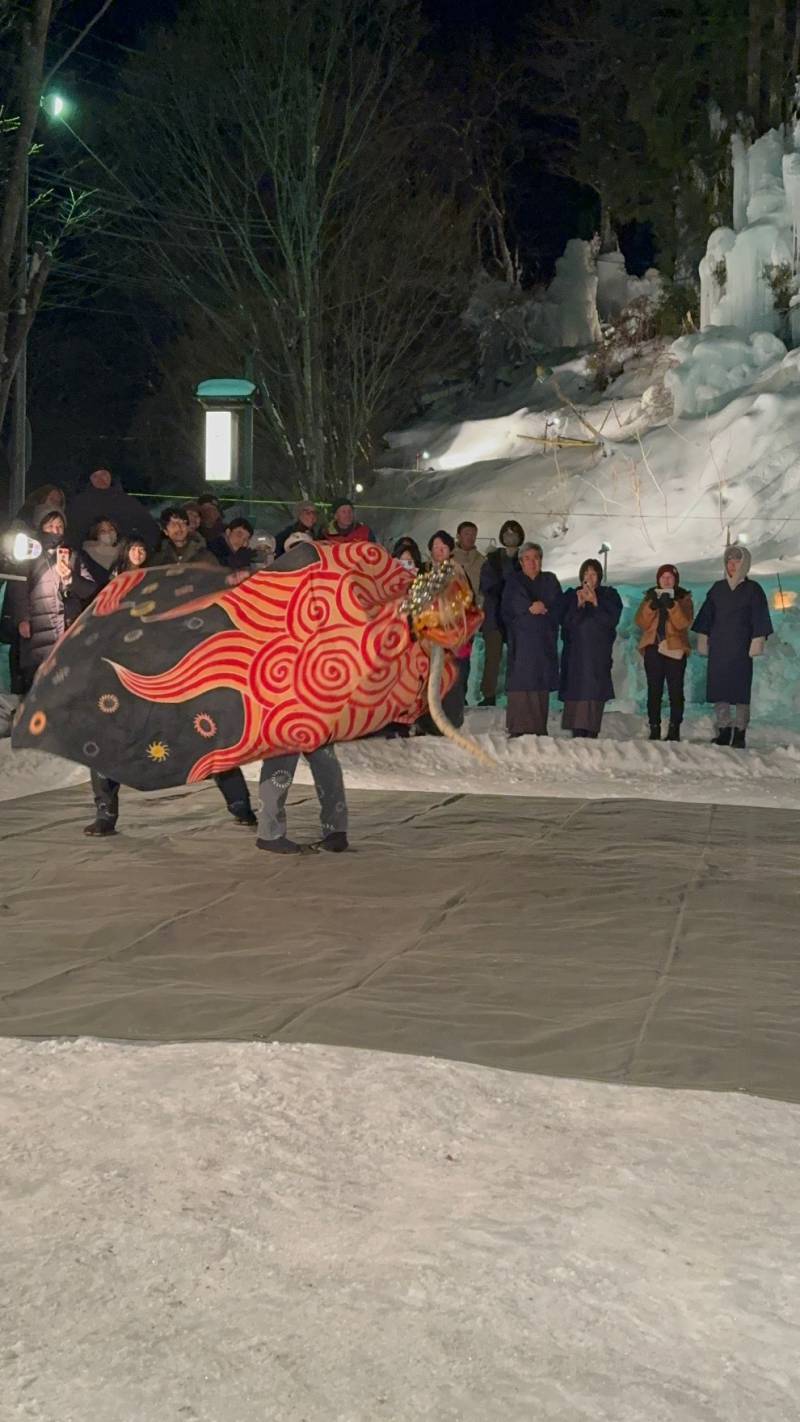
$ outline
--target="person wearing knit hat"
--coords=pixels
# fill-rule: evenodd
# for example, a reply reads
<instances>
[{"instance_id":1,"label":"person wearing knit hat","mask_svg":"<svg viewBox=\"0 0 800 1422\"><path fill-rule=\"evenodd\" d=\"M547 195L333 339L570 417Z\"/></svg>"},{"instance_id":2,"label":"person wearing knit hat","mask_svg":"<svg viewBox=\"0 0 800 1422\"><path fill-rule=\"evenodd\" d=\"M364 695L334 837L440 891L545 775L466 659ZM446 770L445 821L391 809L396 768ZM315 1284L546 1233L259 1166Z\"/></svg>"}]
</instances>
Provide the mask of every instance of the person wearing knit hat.
<instances>
[{"instance_id":1,"label":"person wearing knit hat","mask_svg":"<svg viewBox=\"0 0 800 1422\"><path fill-rule=\"evenodd\" d=\"M335 543L364 541L377 542L376 535L366 523L357 520L352 500L346 496L334 501L331 508L331 518L322 536L325 541Z\"/></svg>"},{"instance_id":2,"label":"person wearing knit hat","mask_svg":"<svg viewBox=\"0 0 800 1422\"><path fill-rule=\"evenodd\" d=\"M694 614L691 594L680 586L679 572L676 565L665 563L657 570L656 584L646 592L634 619L641 632L639 650L642 654L647 679L649 738L656 741L662 739L662 705L665 685L669 696L670 714L667 741L679 741L685 703L684 688L687 661L690 651L688 633Z\"/></svg>"},{"instance_id":3,"label":"person wearing knit hat","mask_svg":"<svg viewBox=\"0 0 800 1422\"><path fill-rule=\"evenodd\" d=\"M744 749L749 721L754 659L765 652L767 639L773 632L767 597L761 585L749 578L751 555L745 546L736 544L726 548L724 555L724 577L712 586L692 628L698 635L698 653L708 656L708 667L706 699L714 705L716 734L712 744ZM734 711L734 725L731 725L731 707Z\"/></svg>"}]
</instances>

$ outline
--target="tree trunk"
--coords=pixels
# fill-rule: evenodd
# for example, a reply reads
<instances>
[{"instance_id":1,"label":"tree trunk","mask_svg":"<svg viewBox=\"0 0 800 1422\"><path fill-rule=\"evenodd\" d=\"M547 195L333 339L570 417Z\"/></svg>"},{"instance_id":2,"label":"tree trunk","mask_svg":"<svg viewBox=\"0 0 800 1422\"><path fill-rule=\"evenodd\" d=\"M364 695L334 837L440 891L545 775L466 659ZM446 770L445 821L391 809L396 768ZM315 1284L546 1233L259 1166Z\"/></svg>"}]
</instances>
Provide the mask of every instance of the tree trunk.
<instances>
[{"instance_id":1,"label":"tree trunk","mask_svg":"<svg viewBox=\"0 0 800 1422\"><path fill-rule=\"evenodd\" d=\"M778 127L783 121L785 115L786 85L787 80L786 67L787 20L786 7L786 0L772 0L773 12L772 38L769 69L769 121L771 126Z\"/></svg>"},{"instance_id":2,"label":"tree trunk","mask_svg":"<svg viewBox=\"0 0 800 1422\"><path fill-rule=\"evenodd\" d=\"M747 110L753 120L757 134L761 127L763 48L764 0L749 0L749 21L747 63Z\"/></svg>"}]
</instances>

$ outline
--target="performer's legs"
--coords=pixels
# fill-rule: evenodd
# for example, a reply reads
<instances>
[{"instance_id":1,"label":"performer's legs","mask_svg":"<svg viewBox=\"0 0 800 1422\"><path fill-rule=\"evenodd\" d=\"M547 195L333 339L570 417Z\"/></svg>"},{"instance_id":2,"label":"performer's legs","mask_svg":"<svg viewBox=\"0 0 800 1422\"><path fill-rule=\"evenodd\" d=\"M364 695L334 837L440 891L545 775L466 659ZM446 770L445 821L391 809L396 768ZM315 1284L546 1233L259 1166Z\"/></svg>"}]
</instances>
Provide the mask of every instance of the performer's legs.
<instances>
[{"instance_id":1,"label":"performer's legs","mask_svg":"<svg viewBox=\"0 0 800 1422\"><path fill-rule=\"evenodd\" d=\"M84 833L89 836L105 836L115 834L119 810L119 783L92 771L90 777L96 812L95 822L85 828Z\"/></svg>"},{"instance_id":2,"label":"performer's legs","mask_svg":"<svg viewBox=\"0 0 800 1422\"><path fill-rule=\"evenodd\" d=\"M223 796L228 810L238 824L255 828L258 822L251 806L249 791L242 770L238 767L229 771L221 773L213 777Z\"/></svg>"},{"instance_id":3,"label":"performer's legs","mask_svg":"<svg viewBox=\"0 0 800 1422\"><path fill-rule=\"evenodd\" d=\"M310 767L320 805L320 815L323 838L319 847L336 852L341 852L347 848L348 814L342 772L334 746L324 746L305 756Z\"/></svg>"},{"instance_id":4,"label":"performer's legs","mask_svg":"<svg viewBox=\"0 0 800 1422\"><path fill-rule=\"evenodd\" d=\"M258 822L258 847L280 853L300 853L299 847L287 838L286 803L299 758L297 753L265 759L262 765L260 780L260 800Z\"/></svg>"}]
</instances>

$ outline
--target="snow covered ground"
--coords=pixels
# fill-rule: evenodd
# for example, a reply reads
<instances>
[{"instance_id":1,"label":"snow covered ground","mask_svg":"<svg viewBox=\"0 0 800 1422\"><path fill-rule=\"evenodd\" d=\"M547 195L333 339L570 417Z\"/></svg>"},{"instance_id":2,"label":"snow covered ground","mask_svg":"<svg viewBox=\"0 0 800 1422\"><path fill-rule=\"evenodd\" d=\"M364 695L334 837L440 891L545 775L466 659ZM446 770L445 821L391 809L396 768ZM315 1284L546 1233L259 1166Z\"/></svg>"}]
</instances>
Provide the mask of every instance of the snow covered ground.
<instances>
[{"instance_id":1,"label":"snow covered ground","mask_svg":"<svg viewBox=\"0 0 800 1422\"><path fill-rule=\"evenodd\" d=\"M546 434L592 441L594 436L561 399L552 379L538 380L534 366L491 400L443 406L423 423L390 436L391 452L374 501L396 510L386 521L395 535L410 533L424 543L437 526L451 528L463 517L478 522L484 548L506 518L518 518L529 535L545 544L548 567L570 581L585 557L594 555L603 540L610 545L609 572L615 583L651 579L659 562L677 562L686 578L709 580L720 575L720 560L727 532L745 539L753 551L755 572L800 570L800 354L797 350L753 373L751 381L716 413L698 418L671 418L662 407L665 379L670 360L667 342L649 344L627 360L625 372L601 394L593 391L583 355L556 367L555 377L561 393L578 407L601 437L598 448L545 448L535 442ZM419 452L422 468L412 469Z\"/></svg>"},{"instance_id":2,"label":"snow covered ground","mask_svg":"<svg viewBox=\"0 0 800 1422\"><path fill-rule=\"evenodd\" d=\"M750 750L745 753L711 747L711 721L704 717L687 724L682 744L652 744L644 738L642 718L615 712L606 717L601 741L572 741L561 733L556 722L548 739L525 738L509 742L504 733L504 712L499 708L492 711L473 710L467 713L466 728L495 762L496 768L488 767L439 737L417 737L407 741L376 738L337 748L350 789L466 793L524 796L566 796L586 798L627 798L800 808L800 734L756 726L749 735ZM0 741L0 800L64 788L88 781L88 771L65 761L31 752L12 752L8 740ZM312 784L306 764L300 761L297 784ZM257 781L259 766L250 766L245 774Z\"/></svg>"},{"instance_id":3,"label":"snow covered ground","mask_svg":"<svg viewBox=\"0 0 800 1422\"><path fill-rule=\"evenodd\" d=\"M228 1044L137 1046L2 1041L0 1047L4 1229L0 1243L0 1414L5 1422L182 1422L581 1422L794 1422L799 1382L796 1186L800 1157L800 1113L795 1107L744 1097L656 1091L530 1077L453 1063L318 1047Z\"/></svg>"}]
</instances>

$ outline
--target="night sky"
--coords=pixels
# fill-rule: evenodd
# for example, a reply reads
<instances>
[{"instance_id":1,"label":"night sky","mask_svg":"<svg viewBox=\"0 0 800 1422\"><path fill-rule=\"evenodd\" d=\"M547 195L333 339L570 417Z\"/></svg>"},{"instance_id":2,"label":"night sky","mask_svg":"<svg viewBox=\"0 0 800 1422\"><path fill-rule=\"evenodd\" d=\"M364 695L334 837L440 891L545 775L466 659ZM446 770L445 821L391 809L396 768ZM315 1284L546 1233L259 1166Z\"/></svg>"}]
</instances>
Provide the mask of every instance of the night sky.
<instances>
[{"instance_id":1,"label":"night sky","mask_svg":"<svg viewBox=\"0 0 800 1422\"><path fill-rule=\"evenodd\" d=\"M150 488L153 477L145 469L130 423L144 396L161 382L152 347L171 338L168 315L154 308L149 314L142 302L111 286L95 297L89 280L66 264L57 284L53 281L31 337L30 413L34 432L32 480L58 479L73 485L100 463L111 465L131 487ZM181 0L117 0L59 74L59 86L76 103L71 122L74 133L48 133L48 160L58 170L60 145L66 166L80 156L80 139L103 153L103 107L113 101L118 72L127 59L127 48L141 48L146 27L175 19ZM507 195L512 241L519 250L528 284L551 277L555 260L571 236L591 236L597 222L593 196L573 183L543 171L540 135L536 135L512 176ZM477 39L487 39L500 54L513 52L520 22L538 0L423 0L423 15L431 28L424 44L428 54L451 76L460 51L466 55ZM97 0L77 0L63 10L53 26L53 51L57 54L97 10ZM143 315L149 324L145 337L140 319Z\"/></svg>"}]
</instances>

